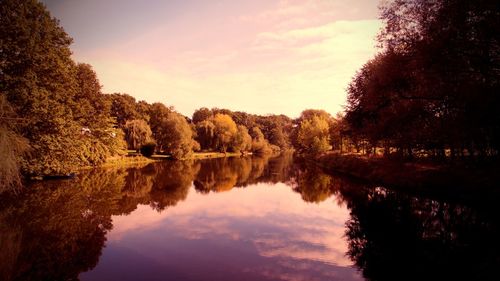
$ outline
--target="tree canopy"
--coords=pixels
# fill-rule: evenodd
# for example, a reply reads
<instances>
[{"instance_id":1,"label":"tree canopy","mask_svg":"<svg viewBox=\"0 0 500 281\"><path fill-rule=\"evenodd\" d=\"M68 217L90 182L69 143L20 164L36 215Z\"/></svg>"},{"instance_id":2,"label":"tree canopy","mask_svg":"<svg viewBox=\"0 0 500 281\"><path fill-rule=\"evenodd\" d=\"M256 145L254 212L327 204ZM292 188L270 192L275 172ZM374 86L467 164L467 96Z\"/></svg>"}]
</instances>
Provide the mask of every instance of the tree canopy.
<instances>
[{"instance_id":1,"label":"tree canopy","mask_svg":"<svg viewBox=\"0 0 500 281\"><path fill-rule=\"evenodd\" d=\"M386 26L377 38L383 51L366 64L356 75L349 86L346 116L352 138L364 139L370 143L396 149L409 157L415 152L424 152L442 157L446 155L455 156L469 155L496 156L500 147L500 115L496 112L500 106L498 72L500 68L500 19L497 1L490 0L472 1L460 0L456 1L442 0L434 1L413 0L387 2L382 8L381 18L386 22Z\"/></svg>"}]
</instances>

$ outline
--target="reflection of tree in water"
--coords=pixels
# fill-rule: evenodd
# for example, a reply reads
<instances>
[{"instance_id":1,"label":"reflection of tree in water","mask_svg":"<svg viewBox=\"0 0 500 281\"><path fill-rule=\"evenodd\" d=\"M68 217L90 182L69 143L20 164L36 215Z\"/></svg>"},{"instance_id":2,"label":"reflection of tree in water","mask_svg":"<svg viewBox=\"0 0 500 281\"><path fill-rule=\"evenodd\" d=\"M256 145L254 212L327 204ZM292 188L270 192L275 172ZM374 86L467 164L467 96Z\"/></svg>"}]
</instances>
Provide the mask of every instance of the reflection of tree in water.
<instances>
[{"instance_id":1,"label":"reflection of tree in water","mask_svg":"<svg viewBox=\"0 0 500 281\"><path fill-rule=\"evenodd\" d=\"M347 223L346 235L349 241L349 249L348 254L362 271L364 276L370 280L497 280L497 273L500 263L498 251L500 250L498 218L498 211L493 209L480 211L457 204L413 197L382 189L375 189L365 189L364 196L353 197L348 194L345 199L351 211L351 218Z\"/></svg>"},{"instance_id":2,"label":"reflection of tree in water","mask_svg":"<svg viewBox=\"0 0 500 281\"><path fill-rule=\"evenodd\" d=\"M111 215L120 213L120 209L117 203L124 183L124 174L120 172L104 172L94 177L83 176L79 181L56 181L37 183L33 184L24 194L1 199L2 202L9 202L0 207L0 274L0 280L67 280L76 279L79 273L91 269L96 265L105 241L105 235L111 228Z\"/></svg>"},{"instance_id":3,"label":"reflection of tree in water","mask_svg":"<svg viewBox=\"0 0 500 281\"><path fill-rule=\"evenodd\" d=\"M350 211L351 216L346 225L346 235L349 246L348 254L368 280L498 280L497 271L500 267L499 212L493 207L474 208L455 203L414 197L382 188L372 188L358 182L338 176L326 175L313 166L297 163L291 182L294 191L299 192L305 202L320 202L334 195L338 204L345 204Z\"/></svg>"},{"instance_id":4,"label":"reflection of tree in water","mask_svg":"<svg viewBox=\"0 0 500 281\"><path fill-rule=\"evenodd\" d=\"M293 173L294 168L293 161L293 152L284 152L278 157L274 157L269 159L265 169L262 175L259 180L267 183L271 183L275 184L279 182L288 183Z\"/></svg>"},{"instance_id":5,"label":"reflection of tree in water","mask_svg":"<svg viewBox=\"0 0 500 281\"><path fill-rule=\"evenodd\" d=\"M136 209L138 204L148 204L150 200L149 194L153 187L153 182L156 176L156 171L153 164L150 164L143 167L134 167L127 169L125 180L125 184L122 193L122 197L120 201L120 206L122 207L122 211L126 214L130 213Z\"/></svg>"},{"instance_id":6,"label":"reflection of tree in water","mask_svg":"<svg viewBox=\"0 0 500 281\"><path fill-rule=\"evenodd\" d=\"M237 187L246 185L248 181L252 171L252 158L250 157L243 157L239 158L232 158L236 160L234 161L229 165L232 165L238 177L236 185Z\"/></svg>"},{"instance_id":7,"label":"reflection of tree in water","mask_svg":"<svg viewBox=\"0 0 500 281\"><path fill-rule=\"evenodd\" d=\"M261 182L269 182L273 183L280 182L285 182L289 179L292 160L291 156L284 157L282 156L271 158L268 156L260 157L237 157L202 160L199 162L201 166L194 182L195 187L197 191L203 193L227 191L235 187L243 187Z\"/></svg>"},{"instance_id":8,"label":"reflection of tree in water","mask_svg":"<svg viewBox=\"0 0 500 281\"><path fill-rule=\"evenodd\" d=\"M238 180L238 172L234 165L235 159L240 162L242 162L240 158L219 158L220 159L204 160L198 162L200 165L200 170L194 182L195 189L200 192L203 193L227 191L233 188L236 184Z\"/></svg>"},{"instance_id":9,"label":"reflection of tree in water","mask_svg":"<svg viewBox=\"0 0 500 281\"><path fill-rule=\"evenodd\" d=\"M300 193L303 200L312 203L319 203L324 201L334 195L338 194L339 190L342 188L344 180L339 177L335 177L324 173L317 166L306 163L296 163L293 171L293 175L289 183L292 187L294 191ZM342 198L336 197L337 203L342 204Z\"/></svg>"},{"instance_id":10,"label":"reflection of tree in water","mask_svg":"<svg viewBox=\"0 0 500 281\"><path fill-rule=\"evenodd\" d=\"M150 205L156 210L160 211L170 206L175 206L180 201L184 200L187 196L193 180L200 170L200 165L198 162L190 161L166 161L153 166L156 172L153 183L153 188L150 193Z\"/></svg>"},{"instance_id":11,"label":"reflection of tree in water","mask_svg":"<svg viewBox=\"0 0 500 281\"><path fill-rule=\"evenodd\" d=\"M236 157L203 161L168 161L124 169L99 169L82 173L74 180L45 181L33 183L25 193L0 199L0 261L0 280L69 280L76 279L80 273L92 269L97 263L106 239L106 234L112 227L112 215L130 214L140 204L148 204L160 211L185 199L194 179L197 190L203 192L228 190L234 187L262 181L288 180L281 172L288 170L283 166L291 162L278 158L262 158L252 157L240 158ZM273 163L271 168L266 168L268 162Z\"/></svg>"},{"instance_id":12,"label":"reflection of tree in water","mask_svg":"<svg viewBox=\"0 0 500 281\"><path fill-rule=\"evenodd\" d=\"M297 192L301 194L302 199L307 202L311 202L318 203L324 201L332 195L331 183L332 179L329 175L321 174L316 173L310 170L306 169L307 170L301 170L297 173L296 182L293 189Z\"/></svg>"}]
</instances>

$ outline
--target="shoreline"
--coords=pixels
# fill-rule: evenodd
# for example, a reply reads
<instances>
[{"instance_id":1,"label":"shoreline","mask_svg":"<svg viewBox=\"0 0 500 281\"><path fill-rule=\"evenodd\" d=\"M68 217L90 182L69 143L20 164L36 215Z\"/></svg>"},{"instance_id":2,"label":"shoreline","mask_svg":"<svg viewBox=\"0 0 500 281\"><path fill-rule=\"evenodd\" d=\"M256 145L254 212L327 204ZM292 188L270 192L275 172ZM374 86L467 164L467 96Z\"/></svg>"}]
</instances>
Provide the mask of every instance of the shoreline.
<instances>
[{"instance_id":1,"label":"shoreline","mask_svg":"<svg viewBox=\"0 0 500 281\"><path fill-rule=\"evenodd\" d=\"M115 158L111 158L102 164L97 166L87 166L79 167L77 171L93 169L99 168L120 167L125 167L137 164L147 164L156 162L167 161L182 161L191 160L210 159L230 157L240 157L251 156L251 153L244 154L229 152L231 153L211 152L195 152L192 156L184 159L180 159L176 160L166 155L159 155L155 154L150 157L146 157L141 155L129 155Z\"/></svg>"},{"instance_id":2,"label":"shoreline","mask_svg":"<svg viewBox=\"0 0 500 281\"><path fill-rule=\"evenodd\" d=\"M470 167L462 164L448 165L433 163L412 162L381 158L371 158L354 155L343 155L331 153L316 157L313 162L327 173L339 173L365 181L371 184L384 186L388 188L409 191L427 192L435 194L448 195L463 197L485 198L491 196L498 198L500 194L500 170L498 164L490 164L483 167Z\"/></svg>"}]
</instances>

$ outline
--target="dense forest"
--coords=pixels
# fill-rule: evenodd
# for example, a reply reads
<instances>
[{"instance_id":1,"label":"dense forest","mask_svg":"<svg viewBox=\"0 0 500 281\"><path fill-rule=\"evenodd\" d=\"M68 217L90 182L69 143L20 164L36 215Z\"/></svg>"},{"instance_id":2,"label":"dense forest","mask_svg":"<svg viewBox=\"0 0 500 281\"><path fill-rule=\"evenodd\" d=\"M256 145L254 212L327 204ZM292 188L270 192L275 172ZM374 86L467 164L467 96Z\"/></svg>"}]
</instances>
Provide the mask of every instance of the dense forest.
<instances>
[{"instance_id":1,"label":"dense forest","mask_svg":"<svg viewBox=\"0 0 500 281\"><path fill-rule=\"evenodd\" d=\"M56 19L52 17L43 4L35 0L24 1L1 0L0 11L0 148L2 157L0 171L0 186L5 190L20 184L23 178L38 178L48 175L64 175L86 166L96 166L105 163L107 159L126 156L128 150L136 150L146 156L150 156L154 153L167 155L174 159L186 159L195 151L209 151L262 154L267 154L291 149L295 146L301 152L320 153L331 147L330 128L337 121L324 111L316 110L305 110L299 119L294 120L284 115L269 115L263 116L215 108L211 109L203 108L196 110L191 118L176 112L174 108L160 103L150 104L144 101L137 101L131 95L119 93L104 94L97 76L91 65L73 61L70 47L72 40Z\"/></svg>"}]
</instances>

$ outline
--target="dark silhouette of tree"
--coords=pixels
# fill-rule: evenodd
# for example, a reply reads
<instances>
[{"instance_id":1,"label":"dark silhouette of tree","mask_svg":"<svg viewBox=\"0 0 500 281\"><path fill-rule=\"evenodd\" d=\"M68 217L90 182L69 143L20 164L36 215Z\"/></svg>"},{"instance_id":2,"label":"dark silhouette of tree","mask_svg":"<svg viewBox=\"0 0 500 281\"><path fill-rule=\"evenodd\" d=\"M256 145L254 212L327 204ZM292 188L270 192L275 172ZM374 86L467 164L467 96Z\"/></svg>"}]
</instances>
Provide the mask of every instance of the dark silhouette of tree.
<instances>
[{"instance_id":1,"label":"dark silhouette of tree","mask_svg":"<svg viewBox=\"0 0 500 281\"><path fill-rule=\"evenodd\" d=\"M498 156L499 144L500 118L496 111L500 107L498 72L500 65L500 18L496 1L486 0L472 2L463 0L455 1L444 0L434 1L413 0L409 1L391 1L382 6L381 18L387 25L377 38L383 50L377 57L366 64L354 77L348 89L348 103L346 117L352 138L368 142L372 146L384 146L389 151L392 147L407 157L413 157L415 152L442 157L485 156Z\"/></svg>"}]
</instances>

